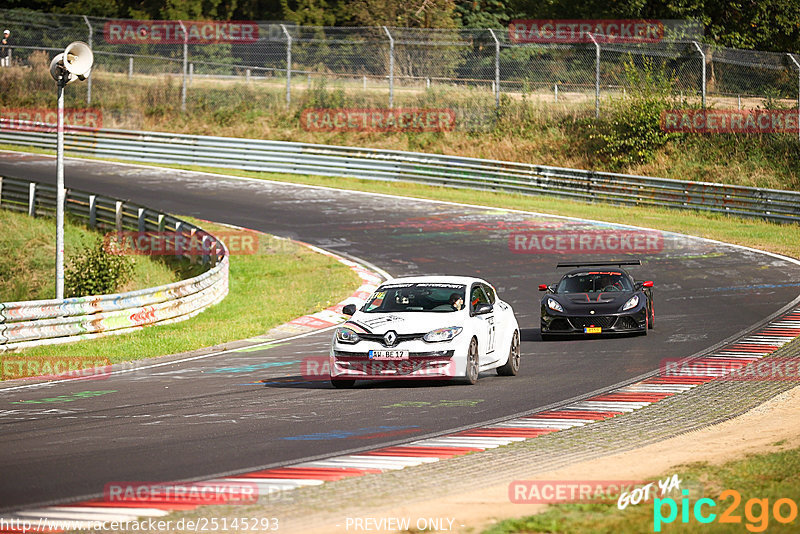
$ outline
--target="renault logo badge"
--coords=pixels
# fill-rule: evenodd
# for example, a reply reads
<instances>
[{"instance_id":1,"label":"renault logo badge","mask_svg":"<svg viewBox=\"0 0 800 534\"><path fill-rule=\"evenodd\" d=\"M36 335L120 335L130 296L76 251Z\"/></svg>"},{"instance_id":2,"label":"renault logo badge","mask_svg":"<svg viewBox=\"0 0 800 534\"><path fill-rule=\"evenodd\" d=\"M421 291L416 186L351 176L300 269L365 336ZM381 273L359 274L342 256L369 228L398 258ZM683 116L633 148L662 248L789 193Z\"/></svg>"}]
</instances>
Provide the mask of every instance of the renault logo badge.
<instances>
[{"instance_id":1,"label":"renault logo badge","mask_svg":"<svg viewBox=\"0 0 800 534\"><path fill-rule=\"evenodd\" d=\"M393 346L395 343L397 339L397 334L393 331L389 330L391 331L386 332L383 338L385 346Z\"/></svg>"}]
</instances>

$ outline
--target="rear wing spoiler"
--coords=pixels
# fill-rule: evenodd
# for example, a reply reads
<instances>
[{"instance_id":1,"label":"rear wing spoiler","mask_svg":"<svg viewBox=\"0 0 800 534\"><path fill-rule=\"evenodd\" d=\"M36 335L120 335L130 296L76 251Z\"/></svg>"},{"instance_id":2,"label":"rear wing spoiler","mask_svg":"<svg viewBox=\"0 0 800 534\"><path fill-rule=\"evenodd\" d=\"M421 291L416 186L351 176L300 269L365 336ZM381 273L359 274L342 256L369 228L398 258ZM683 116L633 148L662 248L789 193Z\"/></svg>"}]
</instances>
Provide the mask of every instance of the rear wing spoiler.
<instances>
[{"instance_id":1,"label":"rear wing spoiler","mask_svg":"<svg viewBox=\"0 0 800 534\"><path fill-rule=\"evenodd\" d=\"M636 265L641 265L641 260L622 260L618 261L594 262L559 262L555 268L576 267L598 267L613 266Z\"/></svg>"}]
</instances>

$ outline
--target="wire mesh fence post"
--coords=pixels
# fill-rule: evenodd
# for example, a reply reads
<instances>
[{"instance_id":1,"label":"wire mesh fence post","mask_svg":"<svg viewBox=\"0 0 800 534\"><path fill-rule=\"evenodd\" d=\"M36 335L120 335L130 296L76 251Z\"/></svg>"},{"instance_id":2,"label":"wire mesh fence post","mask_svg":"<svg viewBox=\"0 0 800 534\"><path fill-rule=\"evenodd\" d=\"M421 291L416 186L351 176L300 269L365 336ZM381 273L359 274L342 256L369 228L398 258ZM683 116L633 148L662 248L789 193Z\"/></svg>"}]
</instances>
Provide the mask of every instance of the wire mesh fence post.
<instances>
[{"instance_id":1,"label":"wire mesh fence post","mask_svg":"<svg viewBox=\"0 0 800 534\"><path fill-rule=\"evenodd\" d=\"M188 33L184 24L183 21L178 21L182 29L183 35L183 60L182 79L181 102L181 111L186 112L186 94L188 70Z\"/></svg>"},{"instance_id":2,"label":"wire mesh fence post","mask_svg":"<svg viewBox=\"0 0 800 534\"><path fill-rule=\"evenodd\" d=\"M88 45L90 49L93 47L93 27L89 21L87 16L83 15L83 18L88 28ZM91 74L87 80L87 106L91 105L92 93L92 79Z\"/></svg>"},{"instance_id":3,"label":"wire mesh fence post","mask_svg":"<svg viewBox=\"0 0 800 534\"><path fill-rule=\"evenodd\" d=\"M592 33L587 33L587 34L595 46L595 118L599 118L599 108L600 86L600 67L601 51L599 43L596 40Z\"/></svg>"},{"instance_id":4,"label":"wire mesh fence post","mask_svg":"<svg viewBox=\"0 0 800 534\"><path fill-rule=\"evenodd\" d=\"M289 107L291 102L291 75L292 53L292 38L284 24L281 24L282 30L287 40L286 57L286 106Z\"/></svg>"},{"instance_id":5,"label":"wire mesh fence post","mask_svg":"<svg viewBox=\"0 0 800 534\"><path fill-rule=\"evenodd\" d=\"M205 84L194 86L194 79L236 79L254 84L263 79L270 79L280 94L284 89L279 72L286 72L285 105L291 108L293 75L298 75L298 89L306 89L303 80L335 79L337 91L352 92L354 100L365 103L384 96L365 94L388 81L388 107L394 108L395 81L400 80L399 107L419 101L419 92L433 89L434 82L449 96L468 86L477 90L474 100L453 102L459 109L478 106L489 114L500 106L500 90L529 94L544 92L547 105L556 105L561 112L577 104L584 109L594 94L594 116L599 118L602 82L609 96L625 94L630 82L625 75L626 64L640 65L650 56L675 72L674 94L692 100L699 95L706 110L717 102L748 109L757 98L777 99L776 105L795 107L796 103L800 54L733 49L699 42L692 37L655 43L623 42L606 43L592 33L581 43L529 42L515 33L507 37L502 28L421 29L383 26L334 28L292 26L278 22L268 25L269 32L253 46L217 46L187 49L198 41L187 33L190 23L175 20L170 47L157 45L157 36L147 36L149 25L90 16L17 13L13 10L0 10L19 26L26 27L25 46L18 49L19 62L37 48L51 50L54 43L47 28L59 28L60 34L81 36L94 47L94 33L98 34L97 52L103 58L102 67L89 78L84 99L88 106L94 105L94 78L102 85L114 75L132 81L136 67L139 79L151 79L163 75L178 76L183 62L183 84L179 89L182 113L188 113L188 88L193 88L192 98L215 89ZM132 42L122 34L134 28L141 34ZM567 96L576 92L582 95L579 104ZM293 59L298 61L298 71L294 71Z\"/></svg>"},{"instance_id":6,"label":"wire mesh fence post","mask_svg":"<svg viewBox=\"0 0 800 534\"><path fill-rule=\"evenodd\" d=\"M797 60L791 53L787 53L787 55L798 71L798 94L797 98L798 112L798 140L800 140L800 64Z\"/></svg>"},{"instance_id":7,"label":"wire mesh fence post","mask_svg":"<svg viewBox=\"0 0 800 534\"><path fill-rule=\"evenodd\" d=\"M391 34L386 26L382 26L385 32L389 39L390 44L389 55L389 108L393 108L394 77L394 40Z\"/></svg>"},{"instance_id":8,"label":"wire mesh fence post","mask_svg":"<svg viewBox=\"0 0 800 534\"><path fill-rule=\"evenodd\" d=\"M702 49L702 48L696 41L692 41L694 46L700 55L701 61L702 62L701 69L701 96L702 108L705 109L706 105L706 55Z\"/></svg>"},{"instance_id":9,"label":"wire mesh fence post","mask_svg":"<svg viewBox=\"0 0 800 534\"><path fill-rule=\"evenodd\" d=\"M495 100L496 108L499 108L500 77L500 43L495 34L494 30L488 29L495 43L495 82L494 80Z\"/></svg>"}]
</instances>

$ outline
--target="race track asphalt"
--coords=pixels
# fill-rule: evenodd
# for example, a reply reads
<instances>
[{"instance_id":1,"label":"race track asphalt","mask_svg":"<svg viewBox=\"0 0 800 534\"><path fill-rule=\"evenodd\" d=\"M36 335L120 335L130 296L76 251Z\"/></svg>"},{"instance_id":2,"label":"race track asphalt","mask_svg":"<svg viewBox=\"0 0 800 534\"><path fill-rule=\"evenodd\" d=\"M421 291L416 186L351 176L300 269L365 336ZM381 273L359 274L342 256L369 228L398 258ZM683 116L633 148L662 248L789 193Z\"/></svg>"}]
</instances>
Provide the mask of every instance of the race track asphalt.
<instances>
[{"instance_id":1,"label":"race track asphalt","mask_svg":"<svg viewBox=\"0 0 800 534\"><path fill-rule=\"evenodd\" d=\"M661 234L659 244L640 256L644 266L631 269L637 278L655 281L656 327L648 336L543 342L539 335L539 283L557 282L556 262L565 259L606 259L610 256L519 253L513 250L514 232L621 232L610 226L488 208L472 207L266 181L248 181L191 172L69 159L66 168L67 186L134 201L164 211L238 225L292 238L365 260L395 275L428 274L474 275L488 279L514 308L523 333L521 375L509 379L486 372L475 387L435 383L366 382L351 390L334 390L326 381L306 381L299 375L302 359L327 354L331 332L320 332L258 350L228 353L115 375L103 380L63 382L21 389L0 389L0 511L100 494L108 482L186 480L289 463L439 433L549 405L616 384L657 368L665 360L692 355L762 320L796 297L800 283L800 266L780 258L712 242ZM54 158L1 152L0 175L54 183ZM69 402L34 402L56 396Z\"/></svg>"}]
</instances>

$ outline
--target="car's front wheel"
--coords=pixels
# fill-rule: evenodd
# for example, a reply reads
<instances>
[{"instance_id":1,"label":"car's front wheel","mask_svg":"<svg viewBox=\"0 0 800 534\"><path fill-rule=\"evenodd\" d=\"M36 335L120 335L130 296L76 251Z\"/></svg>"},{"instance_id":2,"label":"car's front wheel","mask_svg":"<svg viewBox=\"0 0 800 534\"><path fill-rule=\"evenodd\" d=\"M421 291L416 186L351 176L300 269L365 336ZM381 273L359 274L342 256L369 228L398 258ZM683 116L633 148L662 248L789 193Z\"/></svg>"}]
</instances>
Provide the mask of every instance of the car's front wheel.
<instances>
[{"instance_id":1,"label":"car's front wheel","mask_svg":"<svg viewBox=\"0 0 800 534\"><path fill-rule=\"evenodd\" d=\"M502 366L497 368L497 374L501 376L516 376L520 366L521 355L520 346L519 331L515 331L512 337L507 363Z\"/></svg>"},{"instance_id":2,"label":"car's front wheel","mask_svg":"<svg viewBox=\"0 0 800 534\"><path fill-rule=\"evenodd\" d=\"M465 373L462 381L466 384L473 385L477 383L479 372L479 362L478 345L477 341L474 337L470 343L468 351Z\"/></svg>"}]
</instances>

